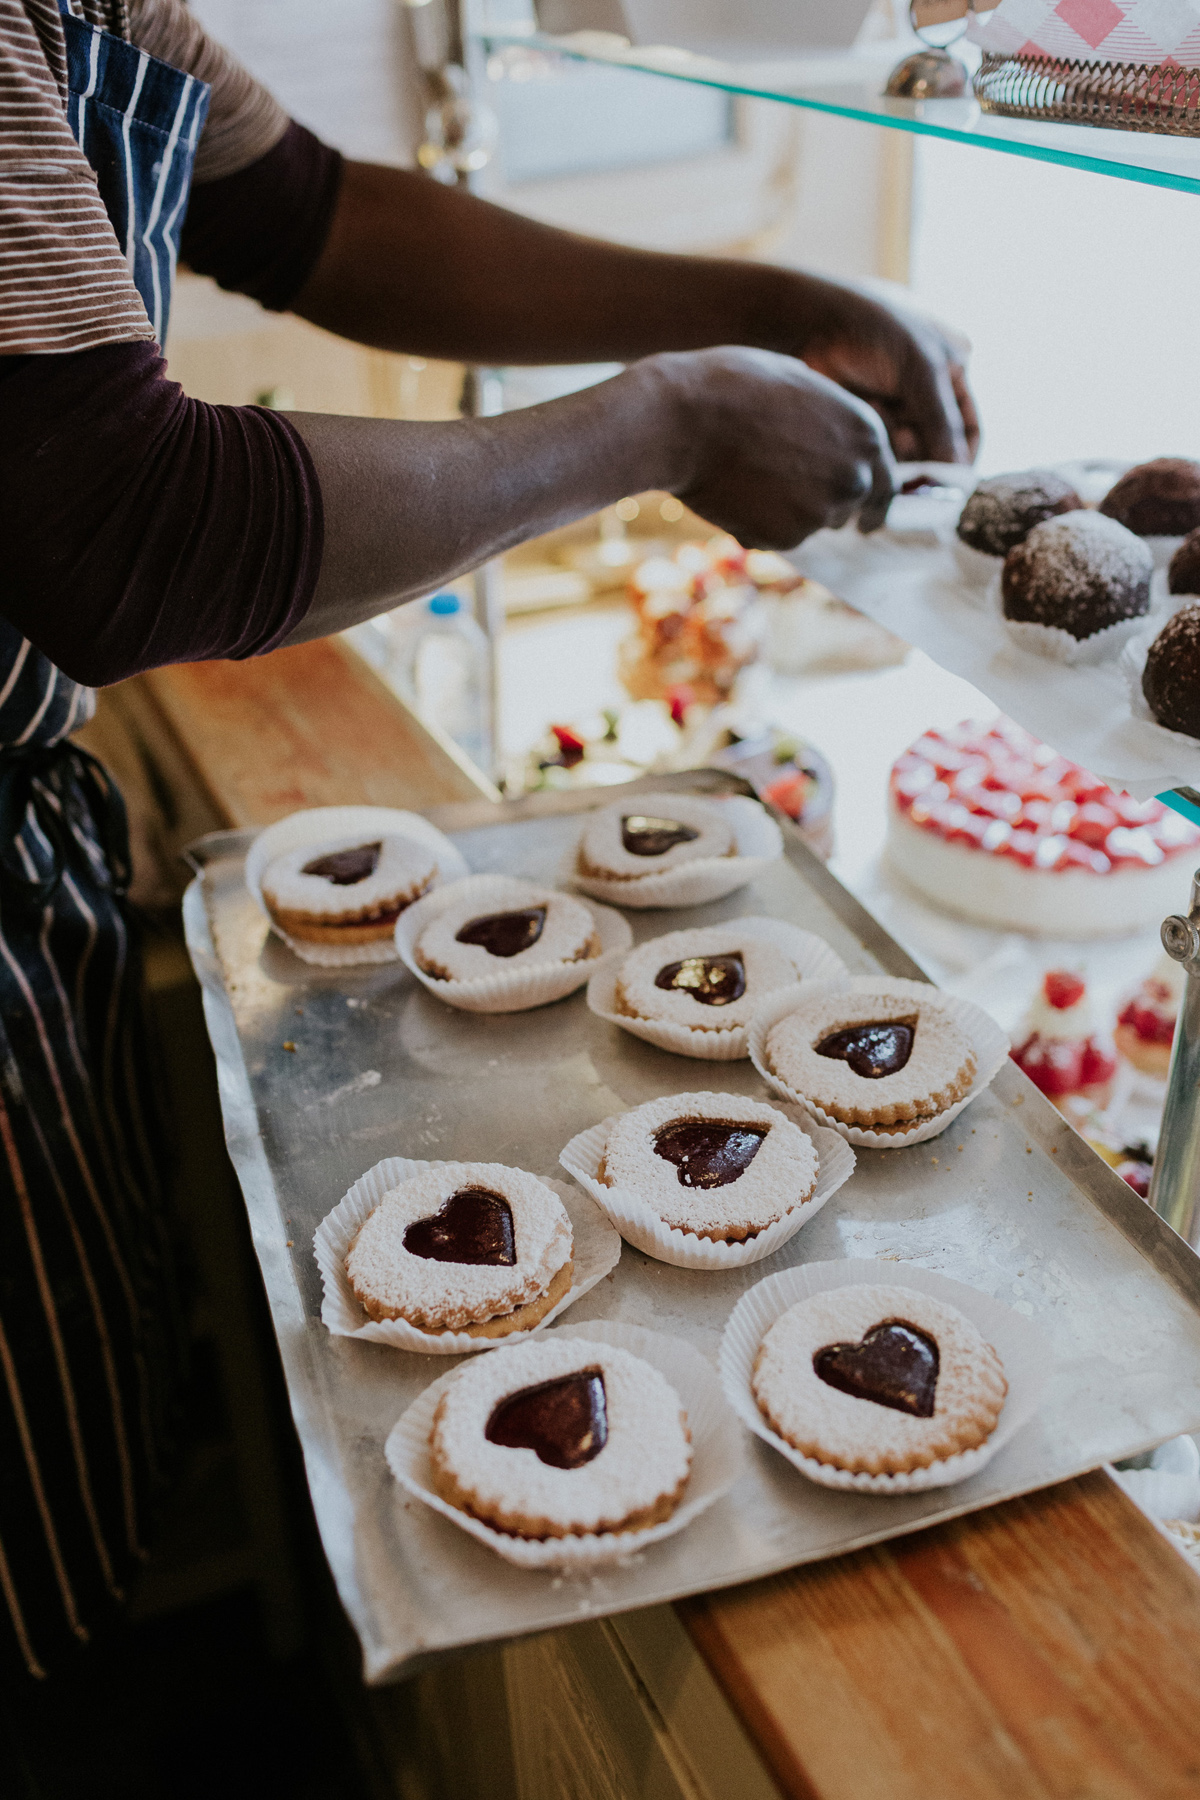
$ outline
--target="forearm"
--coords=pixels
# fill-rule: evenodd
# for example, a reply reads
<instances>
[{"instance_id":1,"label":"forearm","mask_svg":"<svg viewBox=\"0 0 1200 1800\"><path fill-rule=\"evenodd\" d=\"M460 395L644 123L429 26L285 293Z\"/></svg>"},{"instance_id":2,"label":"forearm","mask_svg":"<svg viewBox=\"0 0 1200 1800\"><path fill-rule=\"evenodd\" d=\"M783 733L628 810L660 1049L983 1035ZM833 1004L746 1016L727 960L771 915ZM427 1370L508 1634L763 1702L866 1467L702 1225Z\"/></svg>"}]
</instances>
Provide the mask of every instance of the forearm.
<instances>
[{"instance_id":1,"label":"forearm","mask_svg":"<svg viewBox=\"0 0 1200 1800\"><path fill-rule=\"evenodd\" d=\"M454 360L499 364L631 361L651 353L737 343L794 352L806 322L800 318L799 295L811 295L813 329L833 288L766 265L644 252L559 231L404 170L347 162L328 239L312 274L292 304L297 313L326 328L374 347Z\"/></svg>"},{"instance_id":2,"label":"forearm","mask_svg":"<svg viewBox=\"0 0 1200 1800\"><path fill-rule=\"evenodd\" d=\"M684 485L688 479L689 443L685 407L659 364L645 364L593 389L497 418L438 424L291 414L318 472L324 508L324 557L313 603L289 641L297 642L335 631L434 588L527 538L571 521L636 490Z\"/></svg>"},{"instance_id":3,"label":"forearm","mask_svg":"<svg viewBox=\"0 0 1200 1800\"><path fill-rule=\"evenodd\" d=\"M735 347L646 358L613 379L554 402L494 418L436 424L290 414L309 451L320 482L324 517L324 557L313 604L291 633L292 643L341 628L429 590L521 541L594 511L622 495L658 487L678 493L717 528L731 531L749 545L788 548L824 524L839 525L856 513L867 529L881 522L892 493L890 460L878 418L832 383L790 358Z\"/></svg>"}]
</instances>

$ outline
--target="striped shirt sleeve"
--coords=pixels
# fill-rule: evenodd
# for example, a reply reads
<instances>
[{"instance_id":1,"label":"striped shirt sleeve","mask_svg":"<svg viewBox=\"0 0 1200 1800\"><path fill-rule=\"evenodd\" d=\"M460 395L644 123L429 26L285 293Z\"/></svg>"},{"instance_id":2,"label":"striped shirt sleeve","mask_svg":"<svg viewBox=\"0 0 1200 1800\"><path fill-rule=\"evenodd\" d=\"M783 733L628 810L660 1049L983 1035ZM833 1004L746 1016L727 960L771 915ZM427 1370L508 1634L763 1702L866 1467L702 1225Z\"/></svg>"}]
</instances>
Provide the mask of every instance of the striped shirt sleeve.
<instances>
[{"instance_id":1,"label":"striped shirt sleeve","mask_svg":"<svg viewBox=\"0 0 1200 1800\"><path fill-rule=\"evenodd\" d=\"M90 167L75 142L66 118L66 60L56 0L0 0L0 354L62 353L152 338L154 333L110 223ZM211 84L212 99L197 155L196 182L217 182L250 167L283 140L289 117L268 92L207 34L180 0L106 0L73 0L73 9L94 24L120 32L127 23L130 39L150 54Z\"/></svg>"},{"instance_id":2,"label":"striped shirt sleeve","mask_svg":"<svg viewBox=\"0 0 1200 1800\"><path fill-rule=\"evenodd\" d=\"M182 0L129 0L130 33L132 41L158 59L196 76L211 87L209 110L197 153L194 176L197 185L233 175L260 159L281 140L289 125L289 116L268 91L243 68L230 53L209 36Z\"/></svg>"},{"instance_id":3,"label":"striped shirt sleeve","mask_svg":"<svg viewBox=\"0 0 1200 1800\"><path fill-rule=\"evenodd\" d=\"M0 0L0 354L71 351L116 342L152 338L153 332L100 197L94 177L68 126L55 69L23 0Z\"/></svg>"}]
</instances>

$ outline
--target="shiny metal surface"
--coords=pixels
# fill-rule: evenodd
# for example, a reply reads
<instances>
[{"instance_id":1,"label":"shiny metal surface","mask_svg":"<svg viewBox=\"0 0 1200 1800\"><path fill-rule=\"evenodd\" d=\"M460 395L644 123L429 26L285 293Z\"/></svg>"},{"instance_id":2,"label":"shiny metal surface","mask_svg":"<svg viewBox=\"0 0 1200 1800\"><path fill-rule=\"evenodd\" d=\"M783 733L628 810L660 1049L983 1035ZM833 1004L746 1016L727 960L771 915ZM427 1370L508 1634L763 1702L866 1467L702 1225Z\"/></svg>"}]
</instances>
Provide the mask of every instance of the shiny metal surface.
<instances>
[{"instance_id":1,"label":"shiny metal surface","mask_svg":"<svg viewBox=\"0 0 1200 1800\"><path fill-rule=\"evenodd\" d=\"M1162 943L1168 954L1184 968L1187 978L1175 1035L1167 1094L1148 1202L1194 1250L1200 1247L1200 873L1193 876L1189 916L1171 915L1162 926Z\"/></svg>"},{"instance_id":2,"label":"shiny metal surface","mask_svg":"<svg viewBox=\"0 0 1200 1800\"><path fill-rule=\"evenodd\" d=\"M919 100L958 98L968 92L970 79L964 64L946 50L927 48L911 53L900 61L890 73L883 92L886 97Z\"/></svg>"},{"instance_id":3,"label":"shiny metal surface","mask_svg":"<svg viewBox=\"0 0 1200 1800\"><path fill-rule=\"evenodd\" d=\"M374 1681L393 1679L455 1648L535 1631L731 1583L858 1547L1058 1480L1200 1426L1200 1261L1068 1127L1013 1065L939 1139L905 1151L860 1153L857 1173L826 1209L763 1268L705 1276L658 1264L626 1246L616 1271L565 1316L564 1331L609 1316L680 1334L713 1360L727 1313L754 1280L792 1262L850 1257L915 1263L970 1282L1040 1320L1057 1356L1042 1413L977 1478L961 1487L887 1501L816 1488L756 1441L737 1489L685 1532L606 1572L580 1579L530 1575L502 1563L395 1487L381 1451L394 1420L446 1363L328 1336L319 1322L320 1284L310 1245L315 1226L361 1172L386 1155L503 1159L550 1174L568 1137L612 1112L660 1094L711 1085L746 1094L761 1091L749 1061L708 1070L624 1034L588 1014L582 994L529 1014L489 1017L451 1012L395 966L328 972L306 968L270 936L241 879L247 835L225 833L197 847L204 874L189 890L184 913L217 1056L229 1146L245 1192L325 1549ZM635 938L761 910L823 934L854 971L921 972L790 832L787 857L754 888L686 914L631 914ZM476 870L503 870L553 880L587 809L612 797L600 790L435 811ZM688 789L741 785L710 773L667 780Z\"/></svg>"}]
</instances>

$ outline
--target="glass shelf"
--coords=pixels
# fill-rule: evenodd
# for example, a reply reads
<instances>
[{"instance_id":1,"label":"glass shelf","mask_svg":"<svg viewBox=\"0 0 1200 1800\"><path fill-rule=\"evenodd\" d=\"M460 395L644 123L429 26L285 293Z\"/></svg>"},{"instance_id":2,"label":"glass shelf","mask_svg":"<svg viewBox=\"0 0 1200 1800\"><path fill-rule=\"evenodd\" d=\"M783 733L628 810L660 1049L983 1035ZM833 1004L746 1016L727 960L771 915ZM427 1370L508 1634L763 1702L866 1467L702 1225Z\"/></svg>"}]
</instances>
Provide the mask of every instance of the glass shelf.
<instances>
[{"instance_id":1,"label":"glass shelf","mask_svg":"<svg viewBox=\"0 0 1200 1800\"><path fill-rule=\"evenodd\" d=\"M1015 119L983 113L975 100L905 101L882 97L888 72L905 48L892 44L865 52L813 54L788 62L732 63L668 47L630 47L622 37L592 31L559 38L532 32L493 28L483 39L491 52L522 48L720 89L735 95L762 98L885 127L948 140L1151 185L1200 193L1200 140Z\"/></svg>"}]
</instances>

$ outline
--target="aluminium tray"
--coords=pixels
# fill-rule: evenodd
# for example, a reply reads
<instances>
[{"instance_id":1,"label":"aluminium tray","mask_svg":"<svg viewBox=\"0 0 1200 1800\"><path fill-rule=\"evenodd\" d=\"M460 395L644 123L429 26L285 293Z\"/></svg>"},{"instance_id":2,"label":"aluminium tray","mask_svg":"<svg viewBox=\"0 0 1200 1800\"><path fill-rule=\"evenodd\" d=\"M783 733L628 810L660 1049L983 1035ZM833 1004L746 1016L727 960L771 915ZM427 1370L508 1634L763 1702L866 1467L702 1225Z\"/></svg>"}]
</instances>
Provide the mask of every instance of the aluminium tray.
<instances>
[{"instance_id":1,"label":"aluminium tray","mask_svg":"<svg viewBox=\"0 0 1200 1800\"><path fill-rule=\"evenodd\" d=\"M448 1652L719 1587L882 1540L1069 1477L1200 1426L1200 1260L1092 1153L1013 1065L940 1138L906 1150L858 1153L857 1173L820 1214L768 1263L725 1275L697 1274L656 1263L626 1245L617 1269L559 1322L561 1330L610 1316L683 1335L713 1360L726 1317L747 1286L794 1261L860 1257L912 1262L972 1283L1038 1319L1053 1340L1057 1360L1039 1416L971 1482L894 1500L815 1488L760 1442L748 1442L746 1472L732 1493L682 1533L621 1564L579 1578L534 1574L508 1566L397 1488L383 1459L383 1442L402 1410L448 1362L329 1336L320 1323L321 1287L311 1248L313 1229L359 1174L386 1155L501 1160L558 1175L558 1151L576 1131L657 1094L709 1086L760 1094L750 1062L712 1066L671 1055L592 1017L581 994L530 1013L489 1017L455 1012L428 995L400 965L329 971L304 966L270 935L241 878L249 833L220 833L193 847L200 876L188 890L184 919L216 1053L228 1144L245 1193L326 1554L363 1646L366 1678L391 1681ZM637 939L760 910L823 934L855 972L922 973L786 827L786 857L755 886L705 908L628 915ZM611 789L437 809L428 815L451 834L473 868L552 880L586 810L612 800ZM640 784L694 791L746 791L736 778L709 772Z\"/></svg>"}]
</instances>

